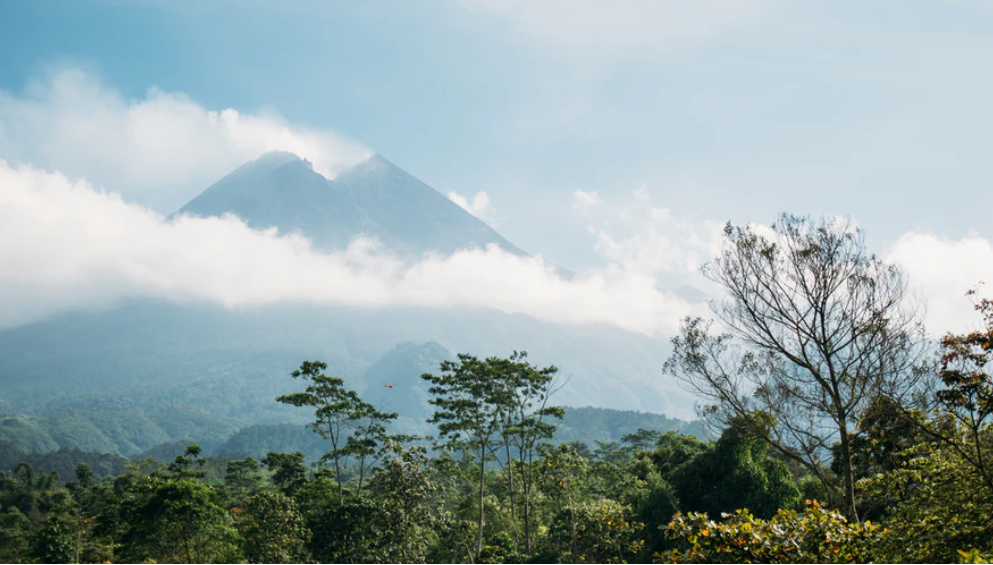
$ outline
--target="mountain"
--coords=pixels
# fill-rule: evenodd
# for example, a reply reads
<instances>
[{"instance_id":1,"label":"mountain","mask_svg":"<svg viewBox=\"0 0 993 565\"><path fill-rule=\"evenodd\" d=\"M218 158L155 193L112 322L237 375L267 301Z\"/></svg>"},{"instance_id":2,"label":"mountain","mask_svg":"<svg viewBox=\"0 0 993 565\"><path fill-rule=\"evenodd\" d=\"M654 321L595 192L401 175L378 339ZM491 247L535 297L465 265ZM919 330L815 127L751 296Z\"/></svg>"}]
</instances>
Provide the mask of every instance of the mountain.
<instances>
[{"instance_id":1,"label":"mountain","mask_svg":"<svg viewBox=\"0 0 993 565\"><path fill-rule=\"evenodd\" d=\"M309 162L291 153L271 152L245 164L207 189L180 209L177 213L203 217L235 214L257 229L276 227L282 233L301 233L310 238L319 249L343 249L356 235L374 236L388 248L401 253L412 254L434 251L449 254L463 248L483 248L489 244L497 244L506 251L519 255L524 253L483 222L440 193L382 157L375 155L329 180L313 170Z\"/></svg>"},{"instance_id":2,"label":"mountain","mask_svg":"<svg viewBox=\"0 0 993 565\"><path fill-rule=\"evenodd\" d=\"M43 321L0 331L0 436L23 450L69 447L131 455L164 446L166 452L188 440L216 449L238 431L253 426L302 425L308 418L307 412L274 402L276 396L295 391L300 384L288 376L304 359L327 361L329 373L340 377L376 405L401 414L397 425L408 432L426 433L427 391L419 376L458 353L506 356L516 350L528 351L534 364L559 366L563 387L553 401L564 406L589 406L663 414L671 418L692 419L692 399L661 371L670 349L666 342L606 325L554 324L523 315L479 308L358 307L288 304L232 309L211 304L136 300L105 311L65 312ZM252 226L306 235L320 248L340 248L359 235L370 235L402 253L447 252L494 243L513 253L524 254L495 231L427 185L377 155L330 180L313 171L308 162L289 153L268 153L228 174L177 212L201 216L237 214ZM619 430L630 427L626 421L615 426Z\"/></svg>"}]
</instances>

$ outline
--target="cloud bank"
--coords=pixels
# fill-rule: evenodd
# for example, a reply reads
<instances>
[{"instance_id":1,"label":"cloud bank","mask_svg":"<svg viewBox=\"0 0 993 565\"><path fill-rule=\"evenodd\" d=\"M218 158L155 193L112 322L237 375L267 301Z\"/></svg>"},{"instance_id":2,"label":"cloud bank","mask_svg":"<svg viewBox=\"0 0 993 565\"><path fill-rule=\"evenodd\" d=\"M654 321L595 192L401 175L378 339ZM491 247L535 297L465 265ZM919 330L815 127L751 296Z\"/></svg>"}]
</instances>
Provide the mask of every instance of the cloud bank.
<instances>
[{"instance_id":1,"label":"cloud bank","mask_svg":"<svg viewBox=\"0 0 993 565\"><path fill-rule=\"evenodd\" d=\"M99 186L121 191L126 198L148 204L168 214L211 183L237 167L269 150L286 150L314 162L315 170L329 177L372 154L367 149L330 131L294 126L275 113L246 114L233 109L209 110L183 95L151 88L143 99L127 100L117 91L102 84L96 77L74 67L52 71L30 83L20 95L0 90L0 155L9 161L28 163L50 170L58 170L70 176L85 178Z\"/></svg>"},{"instance_id":2,"label":"cloud bank","mask_svg":"<svg viewBox=\"0 0 993 565\"><path fill-rule=\"evenodd\" d=\"M654 205L645 190L634 191L627 203L608 205L590 193L576 193L575 204L584 209L597 240L597 249L610 265L567 280L540 258L514 256L494 247L404 261L373 241L358 238L342 252L325 253L314 250L309 241L299 235L253 230L236 217L166 219L163 215L67 176L0 160L0 328L14 327L69 310L108 308L126 299L151 298L183 303L206 302L236 308L295 302L377 308L397 305L448 308L479 307L524 314L553 323L598 323L656 336L673 335L682 316L707 314L705 305L691 303L659 287L659 279L686 276L694 285L702 282L696 271L720 243L718 222L694 224L675 220L666 208ZM906 269L913 287L928 299L927 323L932 334L973 329L979 321L963 293L983 281L993 281L993 243L977 236L954 240L925 233L906 233L882 255Z\"/></svg>"},{"instance_id":3,"label":"cloud bank","mask_svg":"<svg viewBox=\"0 0 993 565\"><path fill-rule=\"evenodd\" d=\"M372 242L358 239L344 252L320 253L300 236L253 230L235 217L205 218L180 217L171 222L152 210L124 201L120 195L95 189L90 184L28 166L14 166L0 160L0 327L10 327L38 320L64 310L105 308L128 298L154 298L180 302L206 301L233 308L292 302L380 307L402 305L438 307L486 307L560 323L603 323L646 334L670 335L681 317L694 312L694 307L668 292L658 290L655 277L615 267L568 280L559 277L552 266L537 258L520 258L496 248L460 251L448 257L432 256L408 264Z\"/></svg>"}]
</instances>

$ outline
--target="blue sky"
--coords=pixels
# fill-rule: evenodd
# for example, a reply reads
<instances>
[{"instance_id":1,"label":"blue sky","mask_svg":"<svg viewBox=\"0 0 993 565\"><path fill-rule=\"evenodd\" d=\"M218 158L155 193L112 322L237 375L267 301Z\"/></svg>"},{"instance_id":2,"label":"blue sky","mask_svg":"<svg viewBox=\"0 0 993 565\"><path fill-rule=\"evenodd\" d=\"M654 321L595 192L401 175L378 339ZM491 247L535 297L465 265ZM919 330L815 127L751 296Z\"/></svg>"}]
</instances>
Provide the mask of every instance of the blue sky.
<instances>
[{"instance_id":1,"label":"blue sky","mask_svg":"<svg viewBox=\"0 0 993 565\"><path fill-rule=\"evenodd\" d=\"M776 212L852 215L882 253L908 232L947 238L990 237L993 111L993 85L988 68L993 56L993 5L979 1L717 1L469 0L334 2L303 1L84 1L4 0L0 5L0 88L13 98L29 97L30 84L55 68L78 68L125 99L144 99L150 87L184 95L202 108L253 113L277 112L295 126L332 131L378 152L443 192L488 193L496 228L520 247L575 270L600 267L613 261L598 235L607 230L637 232L625 212L649 202L671 214L669 233L708 222L770 222ZM577 213L576 191L596 195L601 214ZM149 204L167 208L174 200L147 200ZM179 186L183 196L204 186ZM106 186L129 197L128 186Z\"/></svg>"}]
</instances>

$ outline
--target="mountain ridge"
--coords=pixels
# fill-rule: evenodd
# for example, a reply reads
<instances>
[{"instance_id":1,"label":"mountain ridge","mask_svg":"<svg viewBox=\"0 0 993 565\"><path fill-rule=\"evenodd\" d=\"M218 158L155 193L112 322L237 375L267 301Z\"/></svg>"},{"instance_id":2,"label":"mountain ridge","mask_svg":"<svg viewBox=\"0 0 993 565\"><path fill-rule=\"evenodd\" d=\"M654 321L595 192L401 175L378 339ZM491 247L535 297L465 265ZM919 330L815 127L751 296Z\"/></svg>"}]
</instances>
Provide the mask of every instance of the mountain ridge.
<instances>
[{"instance_id":1,"label":"mountain ridge","mask_svg":"<svg viewBox=\"0 0 993 565\"><path fill-rule=\"evenodd\" d=\"M269 152L239 167L210 186L171 216L188 215L205 217L235 214L256 230L275 227L282 233L299 233L307 237L321 250L343 249L355 238L362 235L376 238L388 248L401 254L414 255L430 252L453 253L461 249L483 248L494 243L507 252L520 256L528 255L484 222L459 206L433 188L379 155L374 155L339 174L335 179L327 179L315 171L308 161L288 152Z\"/></svg>"}]
</instances>

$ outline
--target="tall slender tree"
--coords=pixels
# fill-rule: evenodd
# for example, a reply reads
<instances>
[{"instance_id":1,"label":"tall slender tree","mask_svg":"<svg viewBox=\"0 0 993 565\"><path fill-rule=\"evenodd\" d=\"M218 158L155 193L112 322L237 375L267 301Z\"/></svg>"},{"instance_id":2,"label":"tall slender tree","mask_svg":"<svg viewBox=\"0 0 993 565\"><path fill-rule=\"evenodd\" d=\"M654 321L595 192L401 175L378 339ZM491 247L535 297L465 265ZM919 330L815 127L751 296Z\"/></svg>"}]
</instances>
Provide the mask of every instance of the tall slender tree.
<instances>
[{"instance_id":1,"label":"tall slender tree","mask_svg":"<svg viewBox=\"0 0 993 565\"><path fill-rule=\"evenodd\" d=\"M507 359L493 358L489 360L499 383L498 398L503 419L502 436L506 447L509 466L509 490L513 512L513 500L516 495L513 483L514 472L519 473L522 500L521 509L525 542L525 553L530 556L533 552L535 481L535 457L538 445L543 441L551 439L556 429L555 419L561 420L565 414L563 408L549 405L550 398L558 390L557 383L558 368L554 366L540 368L527 362L527 352L515 352Z\"/></svg>"},{"instance_id":2,"label":"tall slender tree","mask_svg":"<svg viewBox=\"0 0 993 565\"><path fill-rule=\"evenodd\" d=\"M312 430L331 442L331 450L324 456L324 460L332 460L338 487L339 504L344 505L344 489L342 467L342 461L355 447L347 445L350 434L363 420L373 419L384 421L394 419L396 414L381 414L370 404L362 400L356 392L345 387L343 379L323 374L327 367L326 363L319 361L304 361L299 368L292 373L292 377L301 379L308 383L304 391L280 396L276 400L280 402L300 407L312 407L314 411L314 419L309 426Z\"/></svg>"},{"instance_id":3,"label":"tall slender tree","mask_svg":"<svg viewBox=\"0 0 993 565\"><path fill-rule=\"evenodd\" d=\"M440 363L440 375L424 374L422 378L432 384L428 391L434 396L429 402L437 408L429 422L437 425L441 447L471 454L478 465L477 497L478 509L476 540L476 561L481 556L483 544L485 479L486 475L486 463L492 459L497 449L501 447L500 436L505 408L505 397L493 363L489 360L481 360L473 356L459 353L457 362L447 360Z\"/></svg>"}]
</instances>

